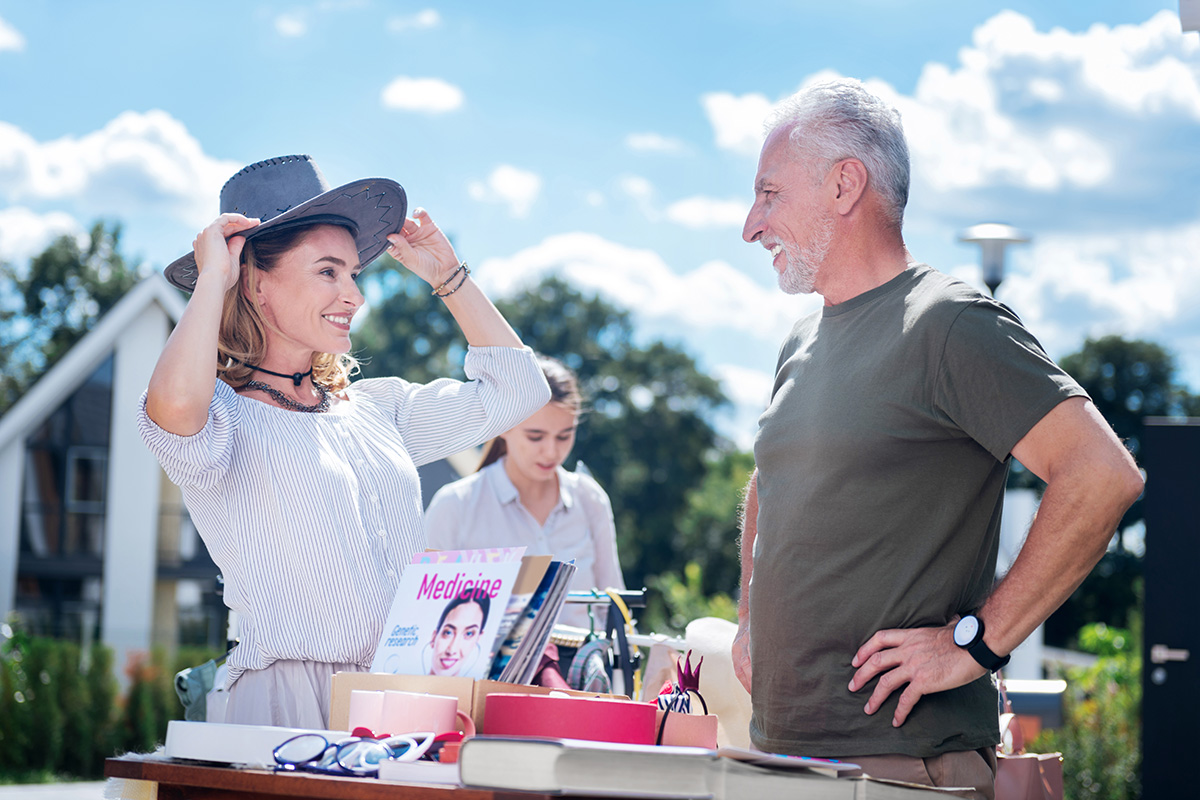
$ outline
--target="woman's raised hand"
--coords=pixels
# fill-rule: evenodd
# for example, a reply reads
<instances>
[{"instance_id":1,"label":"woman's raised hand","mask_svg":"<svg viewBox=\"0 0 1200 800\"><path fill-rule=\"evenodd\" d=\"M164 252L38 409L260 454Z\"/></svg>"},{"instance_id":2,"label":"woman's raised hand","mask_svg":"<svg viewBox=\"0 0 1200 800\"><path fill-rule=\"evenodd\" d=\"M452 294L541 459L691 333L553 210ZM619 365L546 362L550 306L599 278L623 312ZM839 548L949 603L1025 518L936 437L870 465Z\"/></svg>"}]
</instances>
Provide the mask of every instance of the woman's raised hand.
<instances>
[{"instance_id":1,"label":"woman's raised hand","mask_svg":"<svg viewBox=\"0 0 1200 800\"><path fill-rule=\"evenodd\" d=\"M432 286L439 286L457 269L459 262L448 239L423 208L417 208L413 214L413 218L407 219L400 233L389 235L387 252L405 267Z\"/></svg>"},{"instance_id":2,"label":"woman's raised hand","mask_svg":"<svg viewBox=\"0 0 1200 800\"><path fill-rule=\"evenodd\" d=\"M224 276L223 286L226 292L237 284L240 271L240 256L245 243L245 238L236 234L257 226L260 221L234 213L226 213L221 215L200 232L193 242L198 275L212 274Z\"/></svg>"}]
</instances>

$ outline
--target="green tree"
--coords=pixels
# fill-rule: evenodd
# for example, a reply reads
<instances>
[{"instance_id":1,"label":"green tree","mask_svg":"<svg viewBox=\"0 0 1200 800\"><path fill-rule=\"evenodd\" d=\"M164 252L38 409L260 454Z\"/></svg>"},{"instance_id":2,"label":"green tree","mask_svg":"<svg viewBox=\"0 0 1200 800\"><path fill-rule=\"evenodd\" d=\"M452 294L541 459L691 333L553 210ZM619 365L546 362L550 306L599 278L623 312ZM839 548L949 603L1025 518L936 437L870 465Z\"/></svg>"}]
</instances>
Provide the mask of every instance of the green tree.
<instances>
[{"instance_id":1,"label":"green tree","mask_svg":"<svg viewBox=\"0 0 1200 800\"><path fill-rule=\"evenodd\" d=\"M686 510L679 522L678 548L692 555L693 560L701 567L703 593L707 595L724 593L736 596L740 580L740 556L737 548L740 536L739 516L745 488L754 467L754 458L751 452L730 450L721 452L710 461L702 483L688 493Z\"/></svg>"},{"instance_id":2,"label":"green tree","mask_svg":"<svg viewBox=\"0 0 1200 800\"><path fill-rule=\"evenodd\" d=\"M370 312L361 328L354 335L355 352L362 360L363 374L368 377L401 376L413 382L424 383L439 377L462 377L462 363L466 345L457 325L443 303L430 295L429 285L400 266L385 253L361 278L361 286L370 304Z\"/></svg>"},{"instance_id":3,"label":"green tree","mask_svg":"<svg viewBox=\"0 0 1200 800\"><path fill-rule=\"evenodd\" d=\"M1142 340L1131 340L1112 335L1086 341L1080 350L1063 358L1060 364L1089 394L1098 409L1136 459L1140 458L1146 417L1155 416L1174 417L1200 415L1200 399L1177 381L1177 369L1174 356L1159 344ZM1126 546L1125 537L1117 536L1114 545L1079 588L1046 623L1046 640L1055 645L1069 645L1074 634L1089 622L1102 622L1117 628L1127 627L1138 604L1136 588L1142 574L1141 551ZM1124 531L1143 520L1143 503L1139 498L1126 513L1117 530Z\"/></svg>"},{"instance_id":4,"label":"green tree","mask_svg":"<svg viewBox=\"0 0 1200 800\"><path fill-rule=\"evenodd\" d=\"M612 498L622 564L628 585L641 586L648 576L669 570L679 573L689 559L678 548L677 522L687 507L687 493L703 481L710 452L720 443L708 420L715 409L727 402L716 381L700 372L691 356L665 342L636 343L629 313L596 296L586 296L555 276L512 297L497 300L497 306L529 346L542 353L562 360L576 372L591 407L580 428L572 459L582 460ZM443 304L431 296L425 283L387 266L386 260L364 278L364 288L373 309L355 339L365 352L364 376L396 374L418 381L446 375L460 377L465 342Z\"/></svg>"},{"instance_id":5,"label":"green tree","mask_svg":"<svg viewBox=\"0 0 1200 800\"><path fill-rule=\"evenodd\" d=\"M145 276L144 270L128 261L120 249L121 225L96 222L84 246L73 236L61 236L30 262L26 271L9 264L0 264L0 284L11 288L0 299L0 365L3 375L0 385L0 414L7 410L41 374L47 370L94 326L98 320Z\"/></svg>"}]
</instances>

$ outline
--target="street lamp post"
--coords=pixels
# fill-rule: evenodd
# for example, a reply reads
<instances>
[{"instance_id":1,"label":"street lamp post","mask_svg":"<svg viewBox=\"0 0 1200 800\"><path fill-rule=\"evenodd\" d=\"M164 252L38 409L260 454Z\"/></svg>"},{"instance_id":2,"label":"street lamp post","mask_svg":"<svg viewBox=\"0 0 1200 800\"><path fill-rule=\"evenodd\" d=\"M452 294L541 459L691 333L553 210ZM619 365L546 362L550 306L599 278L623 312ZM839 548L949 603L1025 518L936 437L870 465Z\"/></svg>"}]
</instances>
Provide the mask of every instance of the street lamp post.
<instances>
[{"instance_id":1,"label":"street lamp post","mask_svg":"<svg viewBox=\"0 0 1200 800\"><path fill-rule=\"evenodd\" d=\"M967 228L959 236L959 242L979 244L981 248L981 264L985 283L993 297L1004 276L1006 248L1011 245L1031 242L1030 237L1013 226L997 223L982 223Z\"/></svg>"}]
</instances>

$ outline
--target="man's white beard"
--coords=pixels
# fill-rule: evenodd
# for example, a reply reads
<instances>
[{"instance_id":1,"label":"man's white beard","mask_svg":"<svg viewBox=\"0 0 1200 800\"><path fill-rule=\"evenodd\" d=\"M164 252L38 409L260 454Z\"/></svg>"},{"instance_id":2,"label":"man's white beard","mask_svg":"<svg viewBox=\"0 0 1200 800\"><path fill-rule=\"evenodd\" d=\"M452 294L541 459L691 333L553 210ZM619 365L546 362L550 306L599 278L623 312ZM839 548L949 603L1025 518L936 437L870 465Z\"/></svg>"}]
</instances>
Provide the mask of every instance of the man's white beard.
<instances>
[{"instance_id":1,"label":"man's white beard","mask_svg":"<svg viewBox=\"0 0 1200 800\"><path fill-rule=\"evenodd\" d=\"M828 255L834 232L834 219L831 215L821 221L806 244L802 246L789 242L781 242L786 257L784 270L779 274L778 281L781 290L789 294L808 294L814 291L815 281L818 270Z\"/></svg>"}]
</instances>

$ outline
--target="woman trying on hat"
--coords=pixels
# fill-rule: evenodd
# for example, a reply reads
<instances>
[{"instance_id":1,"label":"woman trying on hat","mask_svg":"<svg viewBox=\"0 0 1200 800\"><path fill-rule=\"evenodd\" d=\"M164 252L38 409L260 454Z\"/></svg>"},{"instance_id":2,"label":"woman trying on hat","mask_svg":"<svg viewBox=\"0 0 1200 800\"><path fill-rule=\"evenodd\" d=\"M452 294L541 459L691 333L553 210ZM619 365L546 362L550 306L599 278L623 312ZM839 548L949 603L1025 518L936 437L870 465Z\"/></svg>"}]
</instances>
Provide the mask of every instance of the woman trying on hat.
<instances>
[{"instance_id":1,"label":"woman trying on hat","mask_svg":"<svg viewBox=\"0 0 1200 800\"><path fill-rule=\"evenodd\" d=\"M239 643L229 656L228 722L327 729L332 673L368 669L403 568L425 545L418 466L466 449L505 431L546 403L550 392L534 357L475 283L434 221L420 208L407 220L405 191L390 179L365 179L331 190L308 156L288 156L252 164L232 177L221 193L221 215L195 238L194 251L166 268L167 278L193 295L158 360L138 414L141 433L171 479L181 487L188 511L225 580L224 599L239 621ZM421 386L396 377L350 381L357 364L350 354L350 322L364 304L357 277L384 249L430 285L451 311L467 339L466 383L443 379Z\"/></svg>"}]
</instances>

